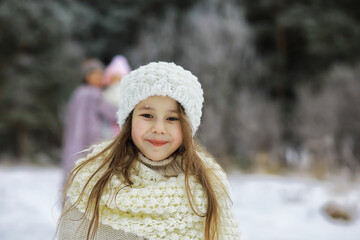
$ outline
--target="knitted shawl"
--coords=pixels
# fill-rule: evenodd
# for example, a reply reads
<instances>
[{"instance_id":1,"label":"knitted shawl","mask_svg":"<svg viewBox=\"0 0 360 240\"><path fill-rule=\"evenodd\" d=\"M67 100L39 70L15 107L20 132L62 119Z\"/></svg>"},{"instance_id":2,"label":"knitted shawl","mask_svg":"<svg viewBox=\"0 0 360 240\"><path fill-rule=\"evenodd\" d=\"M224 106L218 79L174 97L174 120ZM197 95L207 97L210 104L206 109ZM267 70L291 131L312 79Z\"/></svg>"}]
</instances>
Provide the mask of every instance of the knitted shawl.
<instances>
[{"instance_id":1,"label":"knitted shawl","mask_svg":"<svg viewBox=\"0 0 360 240\"><path fill-rule=\"evenodd\" d=\"M101 224L110 226L116 230L121 230L127 233L132 233L149 240L165 239L178 240L204 240L205 218L198 215L193 211L189 203L185 187L185 176L183 172L176 177L165 177L157 172L149 168L140 162L136 162L135 166L131 170L131 179L133 185L125 187L123 176L113 176L105 190L100 202L100 218ZM91 191L106 169L102 169L91 179L82 196L80 194L89 178L98 168L101 165L103 157L99 157L98 159L82 168L76 176L67 194L72 205L80 198L80 203L75 207L83 214ZM228 200L224 198L219 198L222 222L220 236L220 240L232 240L239 239L238 226L230 210L231 206ZM194 176L190 176L189 183L193 198L196 204L194 207L197 212L201 214L206 212L207 201L205 193L202 186L198 183ZM225 174L219 165L202 154L199 154L206 164L208 168L214 169L217 173L219 178L228 186ZM95 146L89 157L93 156L102 150L106 144L102 144ZM82 163L86 159L80 159L76 164ZM220 196L221 191L217 190ZM120 187L121 191L117 191Z\"/></svg>"}]
</instances>

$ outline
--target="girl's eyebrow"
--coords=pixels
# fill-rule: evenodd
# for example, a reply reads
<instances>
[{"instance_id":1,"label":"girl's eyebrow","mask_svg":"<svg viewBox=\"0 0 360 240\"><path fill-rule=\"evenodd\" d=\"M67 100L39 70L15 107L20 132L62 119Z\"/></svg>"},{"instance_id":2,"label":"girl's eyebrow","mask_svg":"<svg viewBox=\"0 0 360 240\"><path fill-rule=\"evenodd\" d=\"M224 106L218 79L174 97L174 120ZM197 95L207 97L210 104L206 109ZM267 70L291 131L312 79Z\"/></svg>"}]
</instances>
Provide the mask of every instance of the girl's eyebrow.
<instances>
[{"instance_id":1,"label":"girl's eyebrow","mask_svg":"<svg viewBox=\"0 0 360 240\"><path fill-rule=\"evenodd\" d=\"M147 105L143 106L137 109L140 110L151 110L155 111L155 108L153 108ZM167 112L175 113L179 113L178 110L174 109L169 109L171 110L167 110Z\"/></svg>"}]
</instances>

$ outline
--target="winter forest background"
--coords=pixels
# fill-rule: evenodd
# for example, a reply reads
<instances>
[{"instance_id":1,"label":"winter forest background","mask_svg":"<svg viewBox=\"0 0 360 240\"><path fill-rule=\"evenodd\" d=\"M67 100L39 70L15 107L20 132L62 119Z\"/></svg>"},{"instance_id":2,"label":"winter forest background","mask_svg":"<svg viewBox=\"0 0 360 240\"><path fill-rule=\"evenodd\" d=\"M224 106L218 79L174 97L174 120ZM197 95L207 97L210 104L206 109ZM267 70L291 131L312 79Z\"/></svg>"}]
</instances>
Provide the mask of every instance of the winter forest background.
<instances>
[{"instance_id":1,"label":"winter forest background","mask_svg":"<svg viewBox=\"0 0 360 240\"><path fill-rule=\"evenodd\" d=\"M62 121L65 106L71 93L80 82L80 62L87 57L98 57L107 64L115 54L126 55L133 69L152 61L173 61L197 75L205 90L205 105L201 128L198 137L216 156L237 164L248 170L260 164L268 170L277 172L284 168L315 170L321 175L321 169L329 171L343 167L355 172L359 169L360 157L360 30L360 7L357 0L305 0L297 1L245 0L161 1L157 0L137 1L87 1L61 0L53 1L1 0L0 5L0 147L2 158L14 158L13 161L50 162L59 163L59 150L62 144Z\"/></svg>"},{"instance_id":2,"label":"winter forest background","mask_svg":"<svg viewBox=\"0 0 360 240\"><path fill-rule=\"evenodd\" d=\"M115 54L126 55L133 69L152 61L172 61L193 72L203 85L205 96L202 123L197 137L219 160L225 169L236 167L247 173L262 172L280 175L289 172L305 172L318 179L324 179L330 175L344 174L352 182L358 175L360 167L360 2L356 0L171 0L164 1L156 0L87 0L0 0L0 165L22 164L41 166L58 166L60 161L64 112L71 93L81 82L80 64L86 57L97 57L107 64Z\"/></svg>"}]
</instances>

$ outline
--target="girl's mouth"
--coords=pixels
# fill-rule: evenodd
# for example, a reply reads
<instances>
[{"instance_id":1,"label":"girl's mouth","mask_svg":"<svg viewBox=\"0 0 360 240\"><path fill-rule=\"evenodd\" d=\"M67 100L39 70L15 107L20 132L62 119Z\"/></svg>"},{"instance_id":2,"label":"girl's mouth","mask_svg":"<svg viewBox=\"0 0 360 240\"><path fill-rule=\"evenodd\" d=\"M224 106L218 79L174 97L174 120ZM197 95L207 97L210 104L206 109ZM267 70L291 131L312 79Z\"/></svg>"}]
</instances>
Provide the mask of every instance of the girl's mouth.
<instances>
[{"instance_id":1,"label":"girl's mouth","mask_svg":"<svg viewBox=\"0 0 360 240\"><path fill-rule=\"evenodd\" d=\"M146 140L152 144L152 145L157 146L162 146L166 144L167 142L168 144L168 141L156 140L148 139Z\"/></svg>"}]
</instances>

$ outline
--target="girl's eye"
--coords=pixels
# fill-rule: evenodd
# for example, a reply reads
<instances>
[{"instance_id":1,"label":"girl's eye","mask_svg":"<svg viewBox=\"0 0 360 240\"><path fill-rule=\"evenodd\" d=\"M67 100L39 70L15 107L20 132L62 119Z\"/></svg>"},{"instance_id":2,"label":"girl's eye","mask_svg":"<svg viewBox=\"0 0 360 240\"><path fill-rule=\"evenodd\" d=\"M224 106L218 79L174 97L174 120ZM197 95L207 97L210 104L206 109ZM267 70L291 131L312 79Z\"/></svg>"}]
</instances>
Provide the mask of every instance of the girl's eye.
<instances>
[{"instance_id":1,"label":"girl's eye","mask_svg":"<svg viewBox=\"0 0 360 240\"><path fill-rule=\"evenodd\" d=\"M143 116L145 118L152 118L152 115L150 114L141 114L141 116Z\"/></svg>"},{"instance_id":2,"label":"girl's eye","mask_svg":"<svg viewBox=\"0 0 360 240\"><path fill-rule=\"evenodd\" d=\"M176 121L180 119L176 117L170 117L166 119L170 121Z\"/></svg>"}]
</instances>

